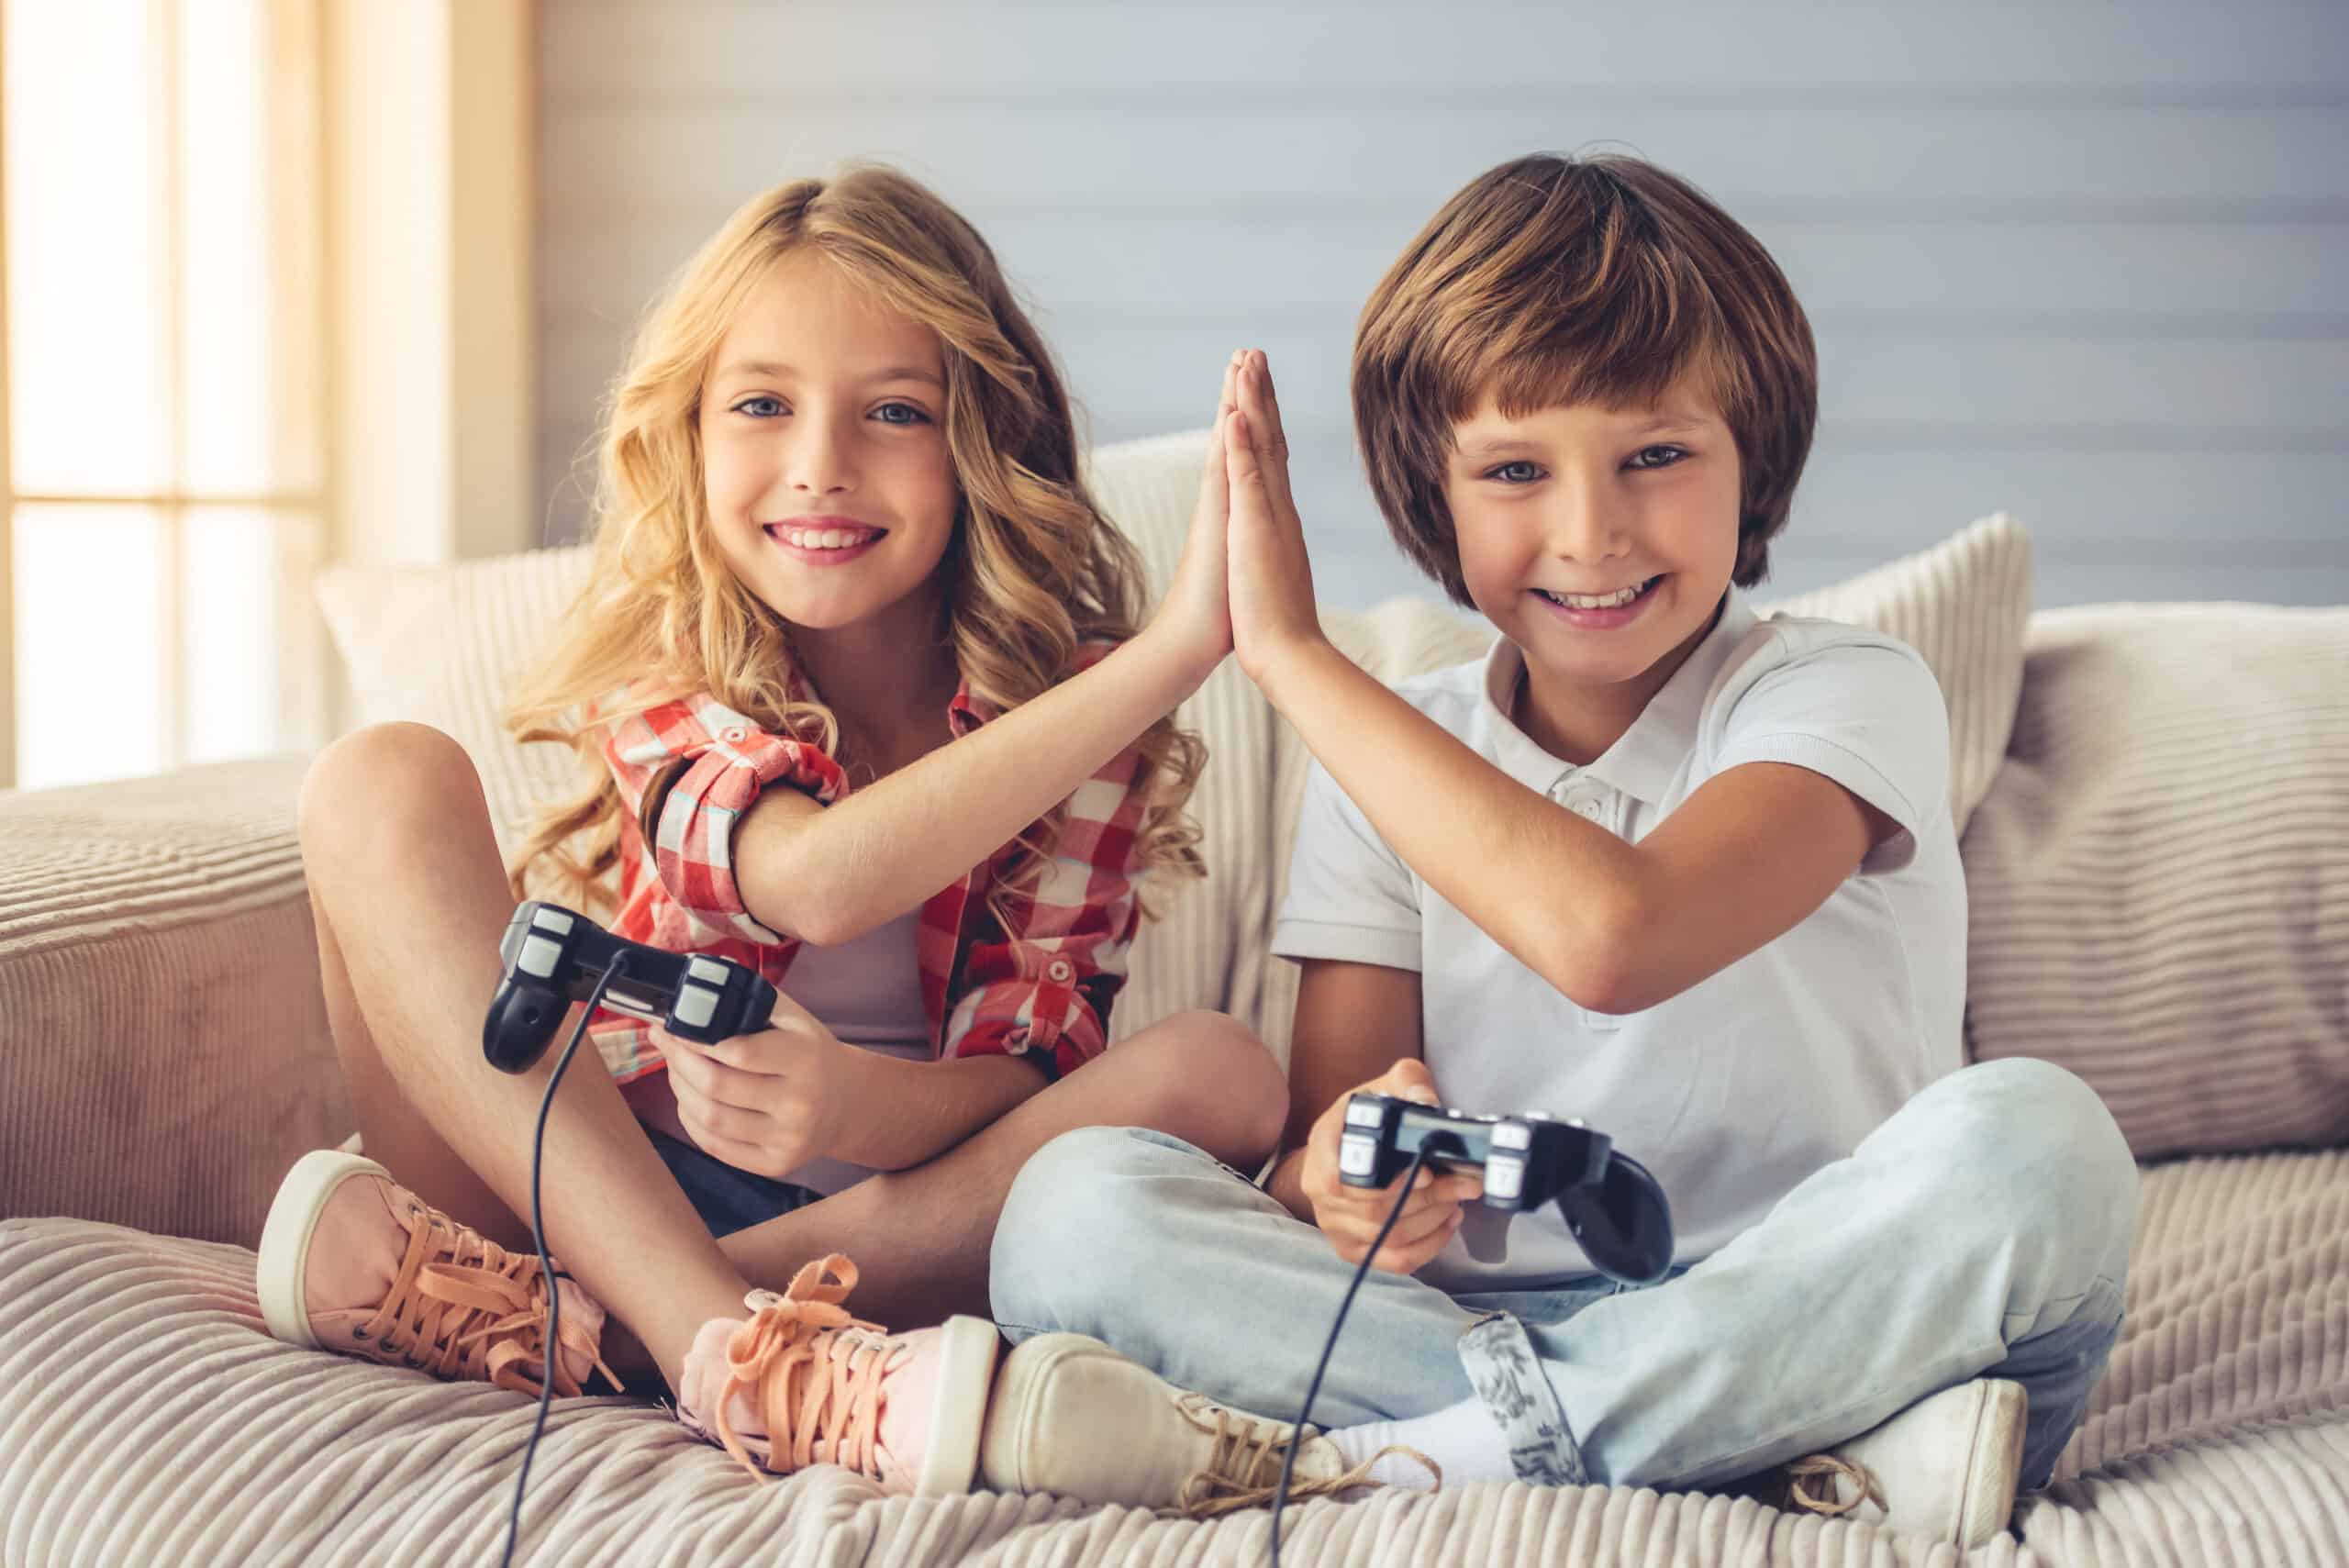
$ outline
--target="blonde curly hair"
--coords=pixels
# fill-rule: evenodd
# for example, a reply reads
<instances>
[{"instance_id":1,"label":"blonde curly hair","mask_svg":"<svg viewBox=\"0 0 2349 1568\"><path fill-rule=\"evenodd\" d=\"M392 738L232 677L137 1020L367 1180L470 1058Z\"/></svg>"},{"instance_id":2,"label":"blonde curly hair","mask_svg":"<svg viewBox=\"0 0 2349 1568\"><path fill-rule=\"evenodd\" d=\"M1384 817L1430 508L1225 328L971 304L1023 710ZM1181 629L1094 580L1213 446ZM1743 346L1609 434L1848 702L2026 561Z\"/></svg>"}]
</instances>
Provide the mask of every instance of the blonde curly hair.
<instances>
[{"instance_id":1,"label":"blonde curly hair","mask_svg":"<svg viewBox=\"0 0 2349 1568\"><path fill-rule=\"evenodd\" d=\"M565 741L595 781L575 796L543 809L507 865L515 896L526 896L526 877L589 908L607 905L606 875L618 862L623 805L600 753L606 727L675 695L703 690L766 728L835 751L839 728L818 695L794 680L790 627L729 571L707 516L698 423L704 383L723 336L742 303L785 253L812 251L941 339L946 382L944 432L961 497L954 539L937 570L946 575L946 633L972 696L1006 712L1070 674L1082 643L1132 637L1143 593L1140 555L1094 503L1080 475L1072 407L1045 343L1017 303L990 248L966 220L915 180L886 167L853 166L833 180L798 179L747 201L678 272L649 311L607 400L601 427L592 571L551 643L518 683L506 722L519 742ZM1205 762L1204 743L1163 717L1137 740L1146 810L1137 849L1143 870L1204 875L1197 830L1182 811ZM1065 812L1063 804L1030 830L1010 885L1032 877Z\"/></svg>"}]
</instances>

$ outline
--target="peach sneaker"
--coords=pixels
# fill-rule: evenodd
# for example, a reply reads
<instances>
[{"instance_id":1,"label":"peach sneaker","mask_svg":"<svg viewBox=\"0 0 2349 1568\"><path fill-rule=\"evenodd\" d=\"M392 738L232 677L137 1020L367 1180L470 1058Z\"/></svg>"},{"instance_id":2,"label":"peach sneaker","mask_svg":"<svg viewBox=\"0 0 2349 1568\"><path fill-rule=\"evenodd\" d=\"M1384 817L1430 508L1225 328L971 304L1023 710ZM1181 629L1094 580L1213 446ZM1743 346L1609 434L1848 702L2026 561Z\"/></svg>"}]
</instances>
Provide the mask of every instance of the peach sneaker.
<instances>
[{"instance_id":1,"label":"peach sneaker","mask_svg":"<svg viewBox=\"0 0 2349 1568\"><path fill-rule=\"evenodd\" d=\"M315 1151L297 1161L280 1186L266 1221L257 1267L258 1293L270 1332L286 1343L420 1370L440 1378L484 1381L535 1396L549 1373L546 1347L550 1298L538 1257L507 1250L423 1202L374 1162L337 1151ZM555 1393L576 1396L591 1370L618 1385L598 1356L605 1311L578 1284L559 1274L561 1351L551 1367Z\"/></svg>"},{"instance_id":2,"label":"peach sneaker","mask_svg":"<svg viewBox=\"0 0 2349 1568\"><path fill-rule=\"evenodd\" d=\"M802 1267L784 1292L753 1291L744 1299L750 1317L712 1319L699 1329L682 1369L677 1416L691 1431L716 1441L752 1473L786 1473L821 1462L839 1464L874 1479L887 1492L934 1496L967 1492L971 1487L999 1341L991 1321L956 1317L940 1326L895 1335L851 1315L843 1304L858 1279L853 1262L837 1252Z\"/></svg>"}]
</instances>

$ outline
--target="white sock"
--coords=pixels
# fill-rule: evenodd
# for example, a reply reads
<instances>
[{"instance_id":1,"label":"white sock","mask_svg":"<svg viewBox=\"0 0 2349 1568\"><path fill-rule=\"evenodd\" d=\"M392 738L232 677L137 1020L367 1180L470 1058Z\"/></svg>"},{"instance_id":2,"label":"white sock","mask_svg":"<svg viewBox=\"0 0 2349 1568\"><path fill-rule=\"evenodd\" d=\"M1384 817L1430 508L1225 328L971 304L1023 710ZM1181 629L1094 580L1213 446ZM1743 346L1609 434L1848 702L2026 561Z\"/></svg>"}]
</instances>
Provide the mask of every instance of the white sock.
<instances>
[{"instance_id":1,"label":"white sock","mask_svg":"<svg viewBox=\"0 0 2349 1568\"><path fill-rule=\"evenodd\" d=\"M1505 1436L1481 1400L1473 1396L1454 1406L1423 1417L1398 1421L1370 1422L1329 1430L1326 1435L1352 1467L1392 1443L1418 1450L1441 1465L1445 1485L1517 1479ZM1406 1455L1388 1454L1375 1462L1371 1473L1375 1481L1427 1488L1431 1480L1425 1468Z\"/></svg>"}]
</instances>

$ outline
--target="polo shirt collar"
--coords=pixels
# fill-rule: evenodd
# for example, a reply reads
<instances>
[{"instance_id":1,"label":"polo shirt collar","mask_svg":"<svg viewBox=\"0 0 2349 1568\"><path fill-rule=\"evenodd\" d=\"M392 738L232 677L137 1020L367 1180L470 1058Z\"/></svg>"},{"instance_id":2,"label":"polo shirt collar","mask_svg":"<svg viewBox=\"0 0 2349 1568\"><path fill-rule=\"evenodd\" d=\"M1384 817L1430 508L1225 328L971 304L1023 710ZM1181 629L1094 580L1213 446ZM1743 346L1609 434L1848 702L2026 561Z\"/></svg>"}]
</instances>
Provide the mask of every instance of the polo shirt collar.
<instances>
[{"instance_id":1,"label":"polo shirt collar","mask_svg":"<svg viewBox=\"0 0 2349 1568\"><path fill-rule=\"evenodd\" d=\"M1495 759L1516 780L1546 793L1575 773L1653 806L1662 804L1695 744L1707 695L1724 663L1758 618L1741 593L1732 586L1713 626L1621 737L1600 757L1581 769L1548 752L1534 742L1508 716L1508 704L1515 692L1524 662L1521 649L1506 638L1497 639L1487 657L1480 715L1495 738Z\"/></svg>"}]
</instances>

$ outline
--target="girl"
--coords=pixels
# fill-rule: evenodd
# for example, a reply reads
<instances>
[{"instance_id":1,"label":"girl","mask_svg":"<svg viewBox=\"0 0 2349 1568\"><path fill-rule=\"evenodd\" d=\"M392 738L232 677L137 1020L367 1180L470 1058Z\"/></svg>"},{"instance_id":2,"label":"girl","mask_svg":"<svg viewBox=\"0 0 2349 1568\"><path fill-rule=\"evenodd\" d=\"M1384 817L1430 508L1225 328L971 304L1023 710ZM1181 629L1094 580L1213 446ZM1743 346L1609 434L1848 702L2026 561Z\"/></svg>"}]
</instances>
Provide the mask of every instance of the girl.
<instances>
[{"instance_id":1,"label":"girl","mask_svg":"<svg viewBox=\"0 0 2349 1568\"><path fill-rule=\"evenodd\" d=\"M991 1325L967 1318L885 1339L841 1303L904 1329L985 1307L990 1241L1004 1195L1027 1157L1063 1130L1096 1124L1153 1126L1248 1168L1270 1152L1286 1109L1280 1072L1245 1029L1214 1013L1174 1016L1101 1055L1145 873L1201 871L1181 808L1204 759L1167 716L1228 653L1221 475L1214 471L1165 604L1138 632L1139 559L1084 489L1069 406L1052 361L977 233L929 191L888 170L783 185L744 206L687 265L647 319L607 409L593 574L510 718L520 740L567 740L596 776L500 866L479 781L455 742L419 725L364 728L327 749L306 779L299 816L332 1029L371 1159L319 1151L296 1164L276 1198L261 1251L260 1289L273 1331L292 1342L528 1389L659 1371L687 1425L777 1472L833 1456L896 1489L964 1487L996 1346ZM549 1247L562 1258L559 1346L546 1345L547 1289L527 1227L533 1126L555 1051L516 1077L485 1064L478 1043L504 930L528 875L640 942L737 958L782 992L772 1028L707 1049L607 1018L592 1034L607 1071L566 1073L544 1125L543 1215Z\"/></svg>"}]
</instances>

